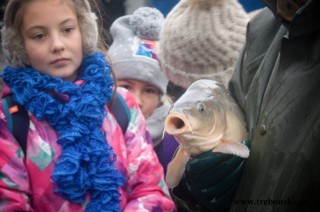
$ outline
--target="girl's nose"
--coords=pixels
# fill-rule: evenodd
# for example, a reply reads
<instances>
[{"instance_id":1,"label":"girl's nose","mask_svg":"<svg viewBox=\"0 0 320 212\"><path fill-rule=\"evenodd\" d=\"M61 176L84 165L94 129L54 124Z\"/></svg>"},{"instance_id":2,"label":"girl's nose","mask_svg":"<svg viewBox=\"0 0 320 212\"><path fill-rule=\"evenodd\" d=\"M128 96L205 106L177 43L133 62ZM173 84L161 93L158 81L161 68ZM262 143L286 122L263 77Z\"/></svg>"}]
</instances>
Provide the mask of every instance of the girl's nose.
<instances>
[{"instance_id":1,"label":"girl's nose","mask_svg":"<svg viewBox=\"0 0 320 212\"><path fill-rule=\"evenodd\" d=\"M53 35L52 38L52 52L55 53L59 53L64 50L65 46L64 48L64 44L59 34L55 34L57 35Z\"/></svg>"},{"instance_id":2,"label":"girl's nose","mask_svg":"<svg viewBox=\"0 0 320 212\"><path fill-rule=\"evenodd\" d=\"M140 108L141 109L143 105L142 97L140 92L138 91L132 91L134 96L135 96L135 98Z\"/></svg>"},{"instance_id":3,"label":"girl's nose","mask_svg":"<svg viewBox=\"0 0 320 212\"><path fill-rule=\"evenodd\" d=\"M137 98L136 96L137 103L138 103L140 108L144 107L143 106L143 102L141 97L140 94Z\"/></svg>"}]
</instances>

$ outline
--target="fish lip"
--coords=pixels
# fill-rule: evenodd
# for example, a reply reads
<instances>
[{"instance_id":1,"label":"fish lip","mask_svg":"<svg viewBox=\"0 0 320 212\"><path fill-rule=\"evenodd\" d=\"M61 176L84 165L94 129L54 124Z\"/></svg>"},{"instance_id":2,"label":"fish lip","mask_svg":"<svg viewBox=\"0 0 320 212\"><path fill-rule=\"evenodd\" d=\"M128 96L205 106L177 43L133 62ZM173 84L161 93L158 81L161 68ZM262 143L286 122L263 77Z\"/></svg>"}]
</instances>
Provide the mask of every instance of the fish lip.
<instances>
[{"instance_id":1,"label":"fish lip","mask_svg":"<svg viewBox=\"0 0 320 212\"><path fill-rule=\"evenodd\" d=\"M173 135L177 135L182 134L188 131L189 131L189 125L186 116L178 113L170 113L165 120L164 126L164 130L169 134Z\"/></svg>"}]
</instances>

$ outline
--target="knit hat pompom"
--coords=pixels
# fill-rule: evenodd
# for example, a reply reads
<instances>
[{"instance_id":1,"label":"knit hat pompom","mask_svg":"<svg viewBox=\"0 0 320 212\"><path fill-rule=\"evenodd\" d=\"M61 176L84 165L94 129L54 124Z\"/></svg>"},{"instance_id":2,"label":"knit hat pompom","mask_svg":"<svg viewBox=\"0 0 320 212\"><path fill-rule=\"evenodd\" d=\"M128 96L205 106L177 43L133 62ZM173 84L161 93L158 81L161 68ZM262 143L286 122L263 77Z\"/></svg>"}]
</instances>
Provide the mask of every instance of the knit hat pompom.
<instances>
[{"instance_id":1,"label":"knit hat pompom","mask_svg":"<svg viewBox=\"0 0 320 212\"><path fill-rule=\"evenodd\" d=\"M208 9L212 6L215 6L222 5L224 0L189 0L189 4L194 7L197 7L201 9Z\"/></svg>"},{"instance_id":2,"label":"knit hat pompom","mask_svg":"<svg viewBox=\"0 0 320 212\"><path fill-rule=\"evenodd\" d=\"M147 7L141 7L134 12L131 17L130 20L129 25L130 23L132 29L135 33L138 36L145 39L153 40L157 40L159 39L159 35L162 25L164 21L164 17L162 13L158 10L153 8Z\"/></svg>"}]
</instances>

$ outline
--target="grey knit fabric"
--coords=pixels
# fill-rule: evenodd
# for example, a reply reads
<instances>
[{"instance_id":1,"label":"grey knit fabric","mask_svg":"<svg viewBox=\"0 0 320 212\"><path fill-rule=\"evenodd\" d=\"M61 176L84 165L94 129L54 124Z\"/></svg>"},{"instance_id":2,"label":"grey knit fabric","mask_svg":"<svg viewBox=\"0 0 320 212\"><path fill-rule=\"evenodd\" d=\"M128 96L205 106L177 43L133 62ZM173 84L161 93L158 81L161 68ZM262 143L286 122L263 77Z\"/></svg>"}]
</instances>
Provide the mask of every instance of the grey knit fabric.
<instances>
[{"instance_id":1,"label":"grey knit fabric","mask_svg":"<svg viewBox=\"0 0 320 212\"><path fill-rule=\"evenodd\" d=\"M234 66L245 39L246 26L248 21L248 16L237 0L181 0L172 10L168 15L166 19L160 35L160 39L159 58L161 65L170 81L179 86L186 88L198 79L211 79L221 81L226 87L230 78Z\"/></svg>"},{"instance_id":2,"label":"grey knit fabric","mask_svg":"<svg viewBox=\"0 0 320 212\"><path fill-rule=\"evenodd\" d=\"M116 75L117 79L135 79L140 80L155 86L164 94L166 94L166 89L168 82L168 80L163 71L161 70L157 54L158 43L160 31L164 21L163 14L157 9L149 7L140 7L131 15L123 16L114 21L110 29L113 38L113 42L108 52Z\"/></svg>"}]
</instances>

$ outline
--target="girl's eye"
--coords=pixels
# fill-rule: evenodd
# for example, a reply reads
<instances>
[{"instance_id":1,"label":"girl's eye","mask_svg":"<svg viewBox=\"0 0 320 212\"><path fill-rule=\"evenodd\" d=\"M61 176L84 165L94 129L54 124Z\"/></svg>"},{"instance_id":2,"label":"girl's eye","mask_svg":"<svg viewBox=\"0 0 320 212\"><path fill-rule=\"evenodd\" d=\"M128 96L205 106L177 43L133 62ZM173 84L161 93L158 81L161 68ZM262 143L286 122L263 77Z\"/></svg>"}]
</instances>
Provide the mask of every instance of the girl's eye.
<instances>
[{"instance_id":1,"label":"girl's eye","mask_svg":"<svg viewBox=\"0 0 320 212\"><path fill-rule=\"evenodd\" d=\"M119 86L124 88L128 90L131 90L131 86L126 84L121 84L123 85L119 85Z\"/></svg>"},{"instance_id":2,"label":"girl's eye","mask_svg":"<svg viewBox=\"0 0 320 212\"><path fill-rule=\"evenodd\" d=\"M37 35L33 35L32 38L32 39L39 40L44 39L46 37L45 34L35 34Z\"/></svg>"},{"instance_id":3,"label":"girl's eye","mask_svg":"<svg viewBox=\"0 0 320 212\"><path fill-rule=\"evenodd\" d=\"M69 33L73 31L75 29L71 27L68 27L64 29L65 34L66 33Z\"/></svg>"},{"instance_id":4,"label":"girl's eye","mask_svg":"<svg viewBox=\"0 0 320 212\"><path fill-rule=\"evenodd\" d=\"M152 88L146 88L145 91L146 93L151 94L158 94L158 91L156 89Z\"/></svg>"}]
</instances>

